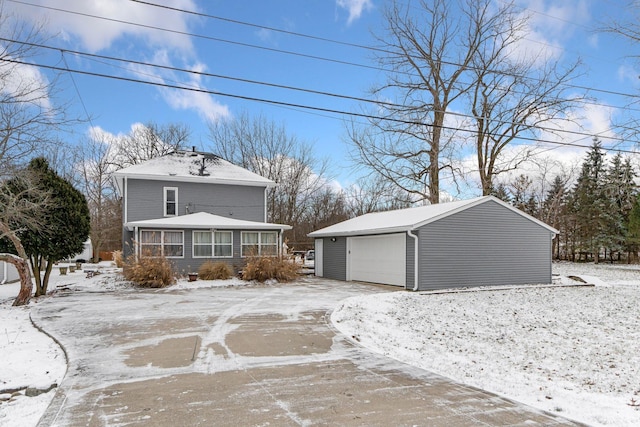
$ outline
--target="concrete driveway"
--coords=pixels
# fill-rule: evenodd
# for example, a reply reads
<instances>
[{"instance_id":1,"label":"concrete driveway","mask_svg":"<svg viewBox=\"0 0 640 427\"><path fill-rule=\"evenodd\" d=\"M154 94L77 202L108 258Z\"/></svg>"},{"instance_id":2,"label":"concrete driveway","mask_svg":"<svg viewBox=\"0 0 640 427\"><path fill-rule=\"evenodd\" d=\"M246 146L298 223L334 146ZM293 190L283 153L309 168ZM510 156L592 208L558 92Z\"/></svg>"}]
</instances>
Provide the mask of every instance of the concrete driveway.
<instances>
[{"instance_id":1,"label":"concrete driveway","mask_svg":"<svg viewBox=\"0 0 640 427\"><path fill-rule=\"evenodd\" d=\"M342 299L355 295L386 291L390 288L309 278L294 284L171 291L65 292L38 304L32 315L33 321L60 341L68 353L70 368L40 426L119 426L132 425L165 426L305 426L328 425L355 426L545 426L577 425L560 418L372 353L337 333L327 319L331 309Z\"/></svg>"}]
</instances>

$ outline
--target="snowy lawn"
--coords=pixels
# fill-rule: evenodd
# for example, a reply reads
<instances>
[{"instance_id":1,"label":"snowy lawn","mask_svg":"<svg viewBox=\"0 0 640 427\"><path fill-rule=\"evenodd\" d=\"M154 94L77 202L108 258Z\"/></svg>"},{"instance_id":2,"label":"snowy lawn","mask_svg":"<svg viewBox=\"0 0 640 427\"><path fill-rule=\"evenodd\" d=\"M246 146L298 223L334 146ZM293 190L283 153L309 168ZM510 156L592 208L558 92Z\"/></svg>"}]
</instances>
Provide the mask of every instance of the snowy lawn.
<instances>
[{"instance_id":1,"label":"snowy lawn","mask_svg":"<svg viewBox=\"0 0 640 427\"><path fill-rule=\"evenodd\" d=\"M593 425L620 426L640 425L640 368L640 266L553 264L558 284L575 283L566 276L580 276L597 287L545 287L537 286L436 294L404 292L394 292L348 299L333 312L332 320L340 330L363 345L400 360L550 411ZM0 318L4 331L0 331L0 390L21 389L9 400L9 394L0 397L0 425L35 426L55 393L55 389L36 397L24 397L24 387L44 388L61 381L66 371L65 355L51 339L34 328L29 319L29 307L10 307L18 291L18 284L0 285ZM83 273L70 273L63 277L55 269L49 290L65 287L90 292L116 291L130 286L121 280L113 269L104 268L106 273L87 279ZM228 281L179 281L172 289L245 285L241 280L233 279Z\"/></svg>"},{"instance_id":2,"label":"snowy lawn","mask_svg":"<svg viewBox=\"0 0 640 427\"><path fill-rule=\"evenodd\" d=\"M34 397L25 396L26 387L47 390L51 385L60 383L66 372L66 358L61 348L49 337L35 328L29 318L30 308L46 299L32 300L28 307L12 307L12 303L19 291L19 283L0 285L0 348L1 361L0 366L0 426L19 426L24 427L35 426L51 401L55 393L55 388L48 392ZM115 291L132 286L122 280L117 269L113 268L110 263L103 263L99 269L104 272L88 279L83 272L68 273L62 277L57 267L53 269L49 284L49 292L55 294L57 289L64 288L76 289L91 292ZM207 287L238 286L248 284L238 279L219 281L203 281L189 282L183 279L169 289L189 289ZM88 269L95 269L87 265Z\"/></svg>"},{"instance_id":3,"label":"snowy lawn","mask_svg":"<svg viewBox=\"0 0 640 427\"><path fill-rule=\"evenodd\" d=\"M499 394L591 425L614 426L640 426L640 266L578 265L561 263L554 265L554 273L562 275L554 280L558 285L579 283L566 277L578 275L599 287L562 287L534 286L495 290L474 290L450 293L417 293L401 292L350 298L333 312L332 321L341 332L373 350L402 361Z\"/></svg>"}]
</instances>

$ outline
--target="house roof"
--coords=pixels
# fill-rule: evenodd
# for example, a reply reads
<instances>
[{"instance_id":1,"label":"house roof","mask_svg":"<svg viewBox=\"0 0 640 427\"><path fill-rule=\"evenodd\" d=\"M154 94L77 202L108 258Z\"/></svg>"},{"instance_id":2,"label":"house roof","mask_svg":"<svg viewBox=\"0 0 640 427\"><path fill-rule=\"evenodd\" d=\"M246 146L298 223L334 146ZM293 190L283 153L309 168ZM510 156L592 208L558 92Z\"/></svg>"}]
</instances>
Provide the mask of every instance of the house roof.
<instances>
[{"instance_id":1,"label":"house roof","mask_svg":"<svg viewBox=\"0 0 640 427\"><path fill-rule=\"evenodd\" d=\"M476 198L465 200L411 208L366 214L313 232L307 236L312 237L347 236L383 234L413 230L456 213L487 202L495 202L505 207L556 234L557 230L514 207L492 196L484 196Z\"/></svg>"},{"instance_id":2,"label":"house roof","mask_svg":"<svg viewBox=\"0 0 640 427\"><path fill-rule=\"evenodd\" d=\"M287 230L292 228L288 225L249 221L225 217L204 212L191 213L192 214L155 219L129 222L124 225L131 230L135 227L145 228L180 229L212 229L257 230Z\"/></svg>"},{"instance_id":3,"label":"house roof","mask_svg":"<svg viewBox=\"0 0 640 427\"><path fill-rule=\"evenodd\" d=\"M233 164L213 154L193 151L175 151L166 155L148 160L148 161L119 170L112 174L121 195L125 178L133 178L140 179L211 183L251 186L271 187L276 186L274 182L248 170Z\"/></svg>"}]
</instances>

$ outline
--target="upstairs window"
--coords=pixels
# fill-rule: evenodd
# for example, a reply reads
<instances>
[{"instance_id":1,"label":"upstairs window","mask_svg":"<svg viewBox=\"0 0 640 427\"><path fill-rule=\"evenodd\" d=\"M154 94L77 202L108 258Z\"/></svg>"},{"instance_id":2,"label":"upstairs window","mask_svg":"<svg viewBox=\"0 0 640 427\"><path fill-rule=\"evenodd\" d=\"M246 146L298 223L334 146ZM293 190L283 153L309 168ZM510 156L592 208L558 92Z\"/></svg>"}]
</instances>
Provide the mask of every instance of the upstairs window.
<instances>
[{"instance_id":1,"label":"upstairs window","mask_svg":"<svg viewBox=\"0 0 640 427\"><path fill-rule=\"evenodd\" d=\"M164 187L164 216L174 216L178 215L178 188L174 187Z\"/></svg>"}]
</instances>

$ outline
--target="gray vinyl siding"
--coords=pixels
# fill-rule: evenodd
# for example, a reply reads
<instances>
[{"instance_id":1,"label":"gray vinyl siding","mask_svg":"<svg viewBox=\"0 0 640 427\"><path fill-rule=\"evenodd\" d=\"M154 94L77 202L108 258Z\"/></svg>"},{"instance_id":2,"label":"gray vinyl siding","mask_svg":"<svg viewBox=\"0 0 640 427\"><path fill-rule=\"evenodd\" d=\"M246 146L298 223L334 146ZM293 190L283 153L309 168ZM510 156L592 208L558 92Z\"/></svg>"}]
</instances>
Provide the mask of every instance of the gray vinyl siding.
<instances>
[{"instance_id":1,"label":"gray vinyl siding","mask_svg":"<svg viewBox=\"0 0 640 427\"><path fill-rule=\"evenodd\" d=\"M202 264L208 261L219 262L224 262L233 268L236 273L244 267L246 259L241 257L241 232L244 230L224 230L227 231L232 231L233 252L233 257L225 258L221 257L201 258L193 258L193 231L209 231L209 229L186 229L182 230L172 229L170 231L183 231L184 235L184 258L168 258L176 273L183 276L190 272L197 272ZM267 231L271 232L275 230L250 230L253 231ZM140 231L149 229L140 228Z\"/></svg>"},{"instance_id":2,"label":"gray vinyl siding","mask_svg":"<svg viewBox=\"0 0 640 427\"><path fill-rule=\"evenodd\" d=\"M329 238L323 238L323 277L332 279L346 281L347 245L347 237L336 237L334 242Z\"/></svg>"},{"instance_id":3,"label":"gray vinyl siding","mask_svg":"<svg viewBox=\"0 0 640 427\"><path fill-rule=\"evenodd\" d=\"M415 263L415 238L406 235L406 280L405 289L413 289L415 282L415 271L414 267ZM419 232L413 232L413 234L418 236L419 240Z\"/></svg>"},{"instance_id":4,"label":"gray vinyl siding","mask_svg":"<svg viewBox=\"0 0 640 427\"><path fill-rule=\"evenodd\" d=\"M178 187L178 202L177 211L180 216L187 213L204 212L236 219L261 222L265 222L265 187L244 186L204 183L146 180L128 178L127 183L128 192L123 196L127 198L126 208L127 210L126 221L135 221L162 218L164 214L164 187Z\"/></svg>"},{"instance_id":5,"label":"gray vinyl siding","mask_svg":"<svg viewBox=\"0 0 640 427\"><path fill-rule=\"evenodd\" d=\"M134 232L130 231L123 227L123 257L126 258L133 254L135 246L134 237Z\"/></svg>"},{"instance_id":6,"label":"gray vinyl siding","mask_svg":"<svg viewBox=\"0 0 640 427\"><path fill-rule=\"evenodd\" d=\"M492 201L459 212L426 225L420 228L419 259L420 266L419 277L420 290L438 289L465 286L551 283L551 244L552 234L549 230Z\"/></svg>"}]
</instances>

